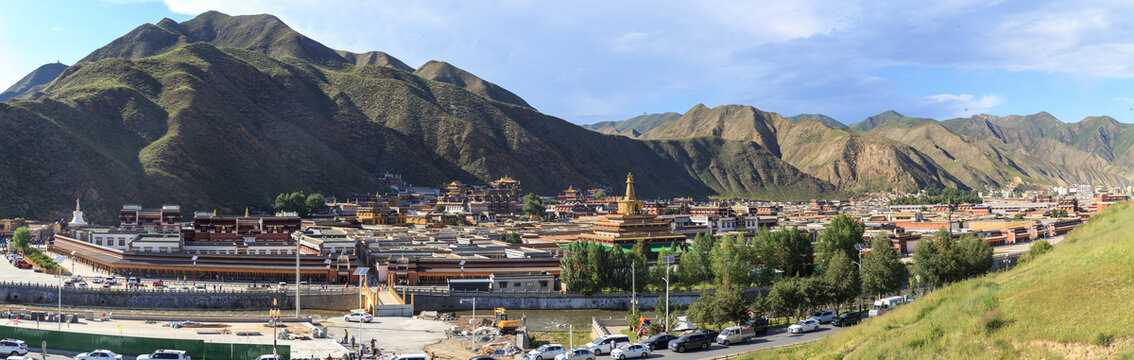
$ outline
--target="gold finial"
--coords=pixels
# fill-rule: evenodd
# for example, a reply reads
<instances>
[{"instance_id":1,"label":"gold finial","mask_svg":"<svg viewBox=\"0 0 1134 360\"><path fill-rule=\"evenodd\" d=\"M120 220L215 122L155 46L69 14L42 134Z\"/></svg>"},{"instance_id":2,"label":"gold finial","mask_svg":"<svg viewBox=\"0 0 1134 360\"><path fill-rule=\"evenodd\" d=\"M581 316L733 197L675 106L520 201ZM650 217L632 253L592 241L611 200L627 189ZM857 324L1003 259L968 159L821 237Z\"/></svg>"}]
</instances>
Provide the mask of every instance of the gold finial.
<instances>
[{"instance_id":1,"label":"gold finial","mask_svg":"<svg viewBox=\"0 0 1134 360\"><path fill-rule=\"evenodd\" d=\"M214 217L217 216L217 211L215 208L213 211L213 215Z\"/></svg>"},{"instance_id":2,"label":"gold finial","mask_svg":"<svg viewBox=\"0 0 1134 360\"><path fill-rule=\"evenodd\" d=\"M249 216L249 210L246 206L246 210L244 216L246 218L250 217Z\"/></svg>"},{"instance_id":3,"label":"gold finial","mask_svg":"<svg viewBox=\"0 0 1134 360\"><path fill-rule=\"evenodd\" d=\"M629 201L637 200L635 193L634 185L634 181L632 173L628 173L626 184L627 184L625 199Z\"/></svg>"}]
</instances>

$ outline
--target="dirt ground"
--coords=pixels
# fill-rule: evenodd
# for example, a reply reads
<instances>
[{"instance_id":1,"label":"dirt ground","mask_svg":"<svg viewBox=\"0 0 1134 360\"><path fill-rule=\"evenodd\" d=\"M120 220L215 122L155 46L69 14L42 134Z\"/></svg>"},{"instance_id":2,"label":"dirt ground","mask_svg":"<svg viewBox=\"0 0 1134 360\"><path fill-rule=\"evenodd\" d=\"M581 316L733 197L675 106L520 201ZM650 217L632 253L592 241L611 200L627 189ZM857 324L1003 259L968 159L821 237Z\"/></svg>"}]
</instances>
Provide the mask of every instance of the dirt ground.
<instances>
[{"instance_id":1,"label":"dirt ground","mask_svg":"<svg viewBox=\"0 0 1134 360\"><path fill-rule=\"evenodd\" d=\"M476 337L465 337L446 331L448 338L436 344L426 346L425 350L434 355L436 359L467 359L479 355L491 355L491 353L481 353L476 351L486 345L498 345L490 348L501 348L507 345L516 343L516 335L512 334L501 335L487 342L469 341L467 339ZM458 333L492 325L492 320L488 318L478 317L477 321L472 324L469 323L470 317L459 317L446 322L449 326L457 326ZM496 356L506 358L504 356Z\"/></svg>"}]
</instances>

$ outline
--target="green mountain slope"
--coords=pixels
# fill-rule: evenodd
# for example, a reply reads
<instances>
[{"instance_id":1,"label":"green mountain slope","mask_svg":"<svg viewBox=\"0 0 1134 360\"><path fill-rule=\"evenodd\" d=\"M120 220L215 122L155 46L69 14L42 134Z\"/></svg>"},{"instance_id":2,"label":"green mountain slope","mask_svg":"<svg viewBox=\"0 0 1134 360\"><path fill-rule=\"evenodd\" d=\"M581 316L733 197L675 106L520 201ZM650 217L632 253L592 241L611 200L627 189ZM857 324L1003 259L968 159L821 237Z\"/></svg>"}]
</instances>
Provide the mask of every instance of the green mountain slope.
<instances>
[{"instance_id":1,"label":"green mountain slope","mask_svg":"<svg viewBox=\"0 0 1134 360\"><path fill-rule=\"evenodd\" d=\"M966 187L966 185L943 169L927 156L910 147L884 138L827 125L812 117L794 124L775 113L761 111L750 106L730 105L713 108L697 105L678 120L663 124L640 137L646 139L682 138L693 136L714 136L732 140L750 141L759 144L773 154L803 171L847 191L882 190L914 190L929 186L940 187Z\"/></svg>"},{"instance_id":2,"label":"green mountain slope","mask_svg":"<svg viewBox=\"0 0 1134 360\"><path fill-rule=\"evenodd\" d=\"M506 175L519 179L526 190L549 194L571 186L618 188L629 171L637 176L641 196L811 196L835 191L833 185L797 170L754 143L713 138L649 141L600 134L524 107L493 100L459 86L378 64L360 66L291 30L271 16L230 16L211 12L180 24L164 20L158 25L144 25L69 68L35 100L11 102L0 108L0 133L12 140L0 144L0 217L17 215L54 218L63 216L76 196L84 200L84 208L96 221L110 221L122 203L180 203L188 209L266 207L276 193L298 189L336 194L378 190L378 175L386 171L400 173L411 183L432 187L455 180L478 184ZM246 35L246 40L228 33L229 29Z\"/></svg>"},{"instance_id":3,"label":"green mountain slope","mask_svg":"<svg viewBox=\"0 0 1134 360\"><path fill-rule=\"evenodd\" d=\"M671 122L678 119L683 115L673 112L668 112L664 113L655 113L636 116L629 119L618 121L605 121L581 126L585 128L609 134L620 134L633 137L636 137L649 131L665 123Z\"/></svg>"},{"instance_id":4,"label":"green mountain slope","mask_svg":"<svg viewBox=\"0 0 1134 360\"><path fill-rule=\"evenodd\" d=\"M835 119L825 115L821 114L799 114L794 116L789 117L785 117L785 119L793 123L798 123L804 120L809 119L815 119L824 124L832 127L841 128L847 128L847 126Z\"/></svg>"},{"instance_id":5,"label":"green mountain slope","mask_svg":"<svg viewBox=\"0 0 1134 360\"><path fill-rule=\"evenodd\" d=\"M375 65L388 67L412 73L415 69L407 65L400 60L384 52L378 51L373 51L360 54L340 50L336 52L347 61L357 66Z\"/></svg>"},{"instance_id":6,"label":"green mountain slope","mask_svg":"<svg viewBox=\"0 0 1134 360\"><path fill-rule=\"evenodd\" d=\"M0 103L14 98L23 98L32 96L61 74L68 66L60 63L52 63L40 66L11 86L0 94Z\"/></svg>"},{"instance_id":7,"label":"green mountain slope","mask_svg":"<svg viewBox=\"0 0 1134 360\"><path fill-rule=\"evenodd\" d=\"M521 98L513 93L495 84L482 79L464 70L442 61L431 60L416 70L415 74L423 78L452 84L465 89L473 93L487 98L506 103L531 108L533 108Z\"/></svg>"},{"instance_id":8,"label":"green mountain slope","mask_svg":"<svg viewBox=\"0 0 1134 360\"><path fill-rule=\"evenodd\" d=\"M1128 234L1134 233L1134 206L1123 204L1109 208L1072 232L1050 252L1011 270L953 284L885 314L808 345L780 350L761 352L746 358L773 359L914 359L918 358L951 359L1134 359L1134 312L1129 311L1130 297L1134 292L1134 243Z\"/></svg>"},{"instance_id":9,"label":"green mountain slope","mask_svg":"<svg viewBox=\"0 0 1134 360\"><path fill-rule=\"evenodd\" d=\"M891 110L869 117L862 121L849 126L850 129L858 131L867 131L879 126L886 124L911 127L930 122L936 122L936 120L925 118L920 118L908 117Z\"/></svg>"}]
</instances>

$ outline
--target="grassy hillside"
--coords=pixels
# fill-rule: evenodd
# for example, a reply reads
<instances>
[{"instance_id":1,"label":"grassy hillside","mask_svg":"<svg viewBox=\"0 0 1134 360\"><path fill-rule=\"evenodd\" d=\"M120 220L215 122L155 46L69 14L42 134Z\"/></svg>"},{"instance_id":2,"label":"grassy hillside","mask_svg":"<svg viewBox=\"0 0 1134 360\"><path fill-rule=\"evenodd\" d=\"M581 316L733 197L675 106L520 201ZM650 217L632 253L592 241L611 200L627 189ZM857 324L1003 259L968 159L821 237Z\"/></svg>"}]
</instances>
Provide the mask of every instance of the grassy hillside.
<instances>
[{"instance_id":1,"label":"grassy hillside","mask_svg":"<svg viewBox=\"0 0 1134 360\"><path fill-rule=\"evenodd\" d=\"M613 133L621 134L629 136L635 132L638 134L631 137L634 137L647 132L663 124L674 121L680 118L682 114L671 112L664 113L655 113L636 116L629 119L618 121L605 121L581 126L585 128L602 132L603 129L609 127L613 129ZM603 133L612 133L609 129Z\"/></svg>"},{"instance_id":2,"label":"grassy hillside","mask_svg":"<svg viewBox=\"0 0 1134 360\"><path fill-rule=\"evenodd\" d=\"M785 117L785 119L793 123L798 123L804 120L809 119L815 119L824 124L832 127L841 128L847 128L847 126L835 119L825 115L821 114L799 114L789 117Z\"/></svg>"},{"instance_id":3,"label":"grassy hillside","mask_svg":"<svg viewBox=\"0 0 1134 360\"><path fill-rule=\"evenodd\" d=\"M815 343L798 348L760 353L747 358L758 359L806 358L811 359L899 359L922 358L963 359L1045 358L1050 359L1075 359L1134 358L1134 313L1130 308L1134 294L1134 220L1134 206L1124 204L1109 208L1072 232L1049 253L1011 270L953 284L923 297L884 316L870 320Z\"/></svg>"}]
</instances>

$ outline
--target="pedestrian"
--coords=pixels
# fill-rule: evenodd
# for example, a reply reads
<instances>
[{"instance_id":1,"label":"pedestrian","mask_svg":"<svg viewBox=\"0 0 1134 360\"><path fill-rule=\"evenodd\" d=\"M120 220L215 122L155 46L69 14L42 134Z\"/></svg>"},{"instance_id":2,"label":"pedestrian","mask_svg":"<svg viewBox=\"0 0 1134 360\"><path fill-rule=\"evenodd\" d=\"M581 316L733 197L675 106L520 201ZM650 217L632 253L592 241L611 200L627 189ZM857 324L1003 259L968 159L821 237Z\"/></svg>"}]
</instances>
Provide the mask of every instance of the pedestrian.
<instances>
[{"instance_id":1,"label":"pedestrian","mask_svg":"<svg viewBox=\"0 0 1134 360\"><path fill-rule=\"evenodd\" d=\"M352 348L356 346L355 336L351 336L350 340L351 346Z\"/></svg>"},{"instance_id":2,"label":"pedestrian","mask_svg":"<svg viewBox=\"0 0 1134 360\"><path fill-rule=\"evenodd\" d=\"M333 358L329 353L325 359L326 360L333 360Z\"/></svg>"},{"instance_id":3,"label":"pedestrian","mask_svg":"<svg viewBox=\"0 0 1134 360\"><path fill-rule=\"evenodd\" d=\"M376 341L373 337L370 341L370 347L372 348L376 348Z\"/></svg>"}]
</instances>

